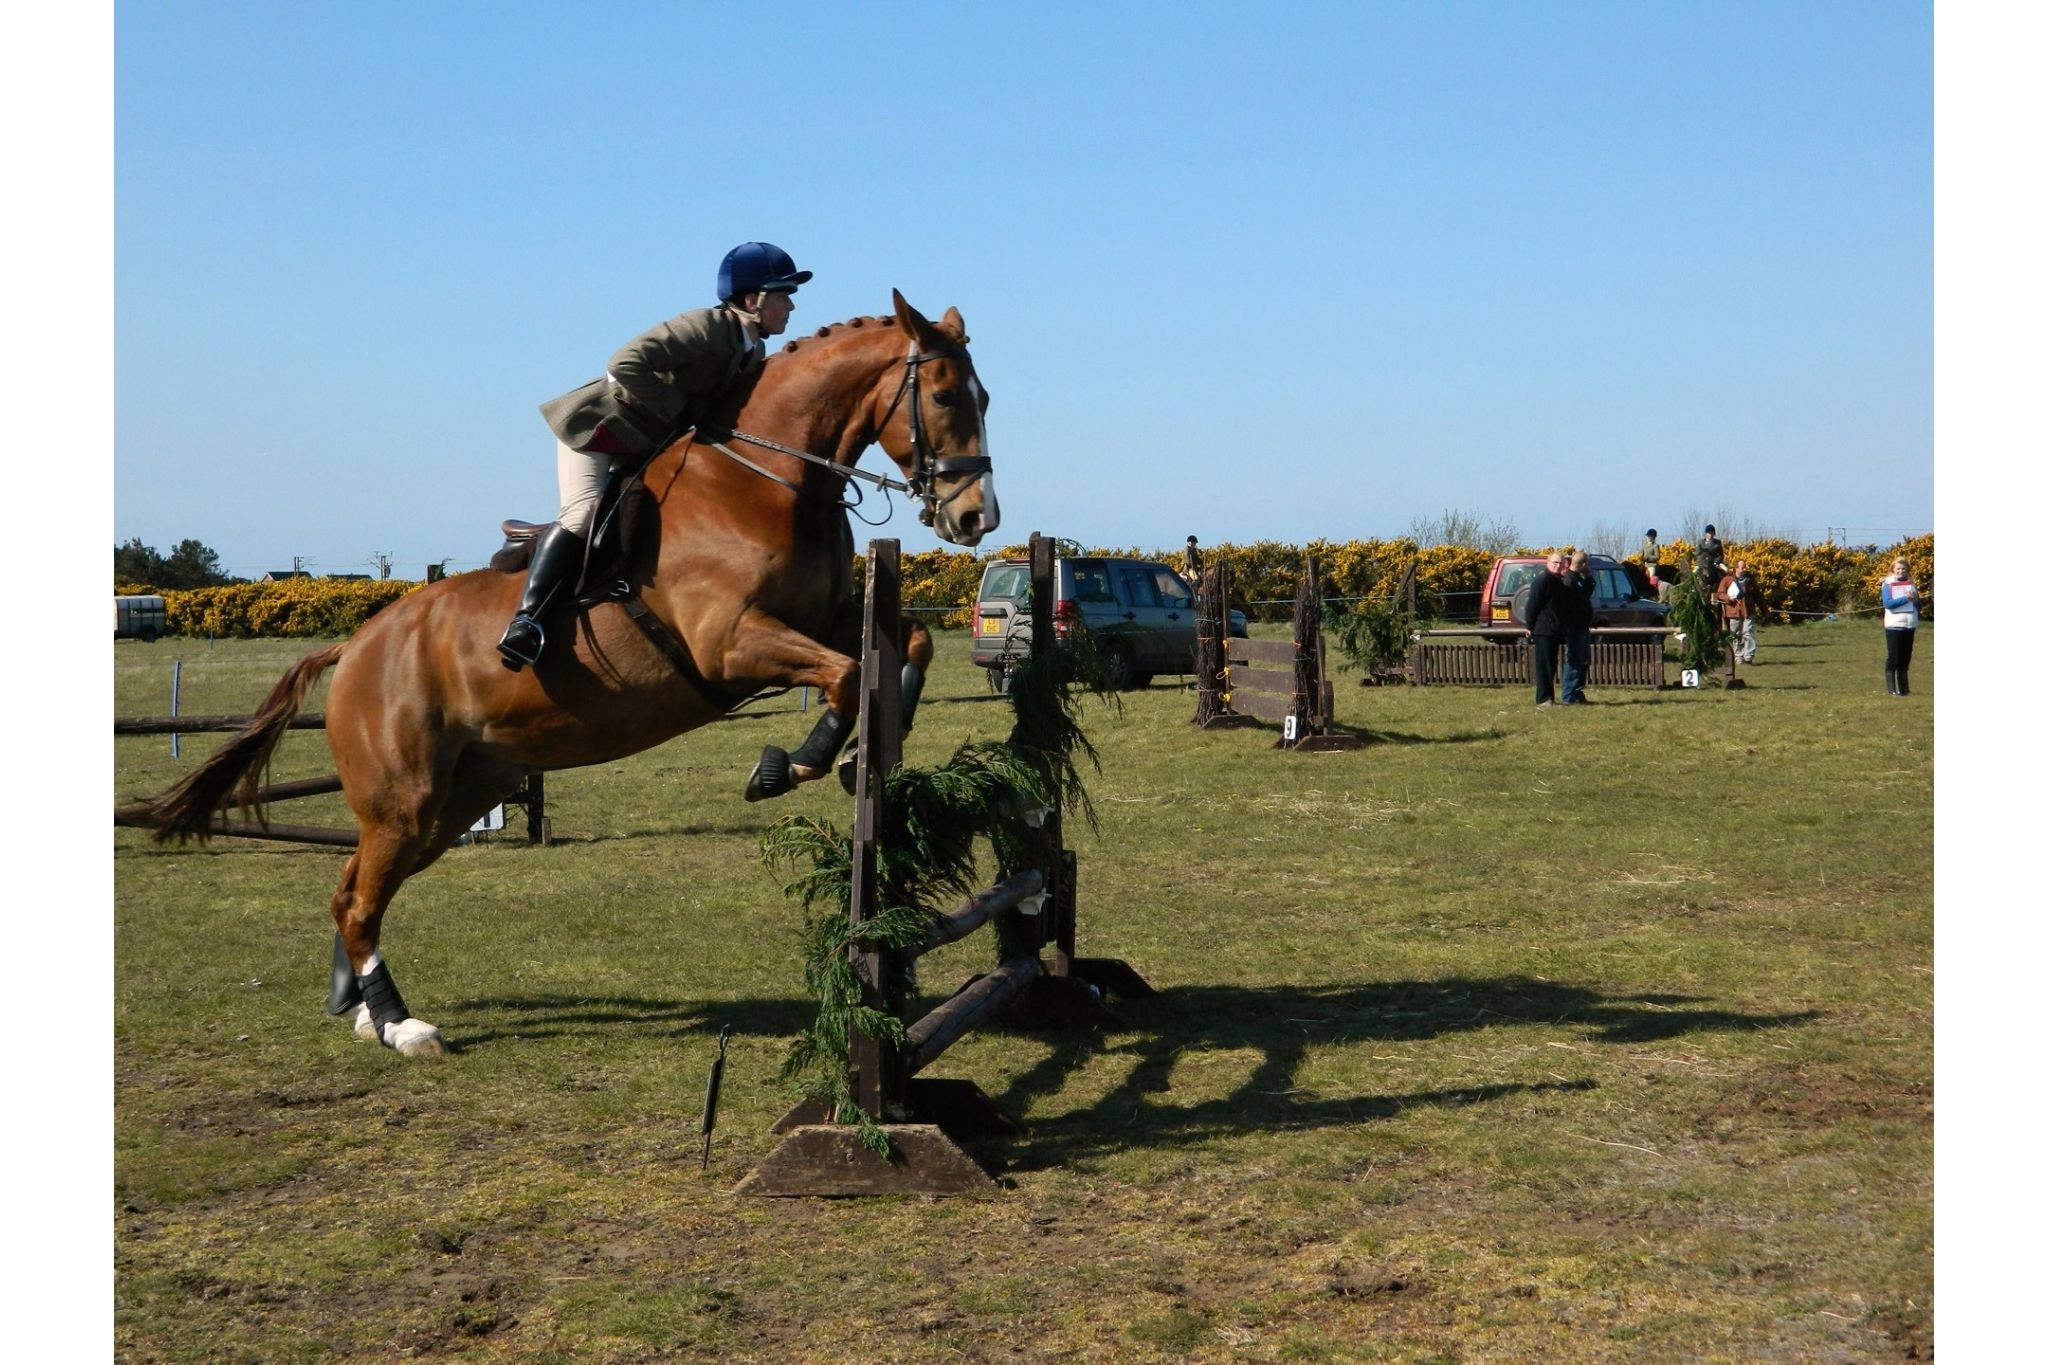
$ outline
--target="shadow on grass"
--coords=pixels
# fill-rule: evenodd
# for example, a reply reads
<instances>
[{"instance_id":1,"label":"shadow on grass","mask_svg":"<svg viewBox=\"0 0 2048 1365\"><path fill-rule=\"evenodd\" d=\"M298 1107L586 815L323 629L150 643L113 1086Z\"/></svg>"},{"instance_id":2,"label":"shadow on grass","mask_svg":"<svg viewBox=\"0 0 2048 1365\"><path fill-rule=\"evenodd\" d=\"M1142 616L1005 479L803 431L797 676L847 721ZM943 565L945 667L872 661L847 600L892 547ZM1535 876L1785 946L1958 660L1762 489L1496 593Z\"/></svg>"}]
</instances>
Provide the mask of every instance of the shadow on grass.
<instances>
[{"instance_id":1,"label":"shadow on grass","mask_svg":"<svg viewBox=\"0 0 2048 1365\"><path fill-rule=\"evenodd\" d=\"M1490 727L1481 730L1456 732L1444 735L1422 735L1392 731L1379 731L1339 725L1332 728L1355 735L1369 744L1379 743L1409 745L1432 744L1457 744L1504 740L1507 733L1498 727Z\"/></svg>"},{"instance_id":2,"label":"shadow on grass","mask_svg":"<svg viewBox=\"0 0 2048 1365\"><path fill-rule=\"evenodd\" d=\"M1675 994L1605 995L1595 990L1520 977L1295 987L1183 986L1119 1006L1127 1028L1116 1034L1033 1031L1052 1051L1014 1077L994 1101L1013 1116L1066 1088L1070 1074L1098 1058L1128 1060L1128 1070L1112 1089L1088 1107L1030 1122L1023 1136L995 1144L1000 1165L1016 1171L1048 1168L1118 1148L1177 1144L1192 1136L1303 1130L1378 1121L1420 1106L1469 1106L1527 1093L1592 1091L1592 1079L1568 1079L1325 1097L1300 1088L1295 1077L1312 1050L1376 1042L1417 1042L1511 1024L1576 1027L1590 1043L1643 1044L1697 1033L1794 1027L1818 1017L1816 1011L1761 1015L1707 1008L1700 997ZM743 1036L790 1039L812 1020L815 1006L803 999L678 1000L646 997L534 994L469 998L442 1003L429 1012L455 1026L455 1051L611 1032L711 1041L723 1025ZM1258 1058L1229 1095L1190 1104L1163 1103L1176 1064L1189 1051L1246 1051Z\"/></svg>"},{"instance_id":3,"label":"shadow on grass","mask_svg":"<svg viewBox=\"0 0 2048 1365\"><path fill-rule=\"evenodd\" d=\"M652 1037L715 1037L724 1025L742 1036L791 1039L815 1017L816 1005L804 999L675 1000L630 996L535 995L475 997L436 1004L425 1011L431 1019L445 1016L459 1030L449 1043L454 1051L468 1051L508 1041L525 1042L556 1037L593 1036L615 1029ZM494 1020L471 1033L464 1020Z\"/></svg>"},{"instance_id":4,"label":"shadow on grass","mask_svg":"<svg viewBox=\"0 0 2048 1365\"><path fill-rule=\"evenodd\" d=\"M1360 1043L1422 1041L1505 1024L1576 1025L1595 1043L1640 1044L1697 1033L1788 1027L1810 1022L1818 1013L1753 1014L1698 1007L1700 998L1680 995L1607 996L1589 989L1519 977L1314 987L1195 987L1171 989L1125 1008L1144 1022L1124 1036L1062 1035L1049 1056L1015 1076L996 1102L1008 1112L1023 1112L1033 1099L1061 1092L1069 1072L1097 1057L1129 1058L1133 1064L1117 1086L1091 1107L1031 1123L1025 1137L1008 1153L1011 1169L1039 1169L1120 1147L1172 1144L1196 1135L1310 1129L1385 1119L1420 1105L1474 1105L1518 1094L1594 1089L1590 1078L1326 1098L1301 1089L1294 1078L1312 1049ZM1254 1051L1260 1058L1229 1096L1185 1105L1159 1103L1183 1051Z\"/></svg>"}]
</instances>

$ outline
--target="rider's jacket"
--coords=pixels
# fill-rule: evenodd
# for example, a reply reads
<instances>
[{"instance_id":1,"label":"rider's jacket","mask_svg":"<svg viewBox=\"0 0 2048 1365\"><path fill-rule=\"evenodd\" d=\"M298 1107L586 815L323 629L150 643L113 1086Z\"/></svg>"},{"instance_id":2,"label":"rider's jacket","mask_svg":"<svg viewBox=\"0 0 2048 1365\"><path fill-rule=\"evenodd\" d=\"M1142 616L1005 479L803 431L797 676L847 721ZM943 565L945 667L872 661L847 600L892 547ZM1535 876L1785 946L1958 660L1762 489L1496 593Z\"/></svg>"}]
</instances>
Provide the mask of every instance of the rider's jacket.
<instances>
[{"instance_id":1,"label":"rider's jacket","mask_svg":"<svg viewBox=\"0 0 2048 1365\"><path fill-rule=\"evenodd\" d=\"M610 359L606 374L540 406L544 420L562 443L576 450L643 456L653 454L693 422L715 413L727 397L753 379L764 361L762 347L750 342L737 316L720 306L689 311L654 327L626 344Z\"/></svg>"}]
</instances>

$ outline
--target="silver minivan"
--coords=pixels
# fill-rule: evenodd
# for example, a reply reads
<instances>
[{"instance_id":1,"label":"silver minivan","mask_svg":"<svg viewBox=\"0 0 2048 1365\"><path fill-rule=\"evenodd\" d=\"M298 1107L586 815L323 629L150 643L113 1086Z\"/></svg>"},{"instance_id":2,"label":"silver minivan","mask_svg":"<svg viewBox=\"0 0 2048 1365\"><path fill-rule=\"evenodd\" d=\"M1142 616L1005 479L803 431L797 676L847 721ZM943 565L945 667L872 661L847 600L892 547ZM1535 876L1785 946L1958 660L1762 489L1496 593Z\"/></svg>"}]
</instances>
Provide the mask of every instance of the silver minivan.
<instances>
[{"instance_id":1,"label":"silver minivan","mask_svg":"<svg viewBox=\"0 0 2048 1365\"><path fill-rule=\"evenodd\" d=\"M1195 593L1173 567L1159 562L1101 556L1055 558L1055 628L1063 638L1076 624L1086 629L1108 661L1118 688L1146 686L1155 675L1192 673L1195 635ZM990 669L996 689L1002 690L1009 661L1028 653L1030 645L1030 568L1027 560L996 560L985 567L974 613L973 663ZM1246 635L1245 614L1232 609L1229 614L1231 635Z\"/></svg>"}]
</instances>

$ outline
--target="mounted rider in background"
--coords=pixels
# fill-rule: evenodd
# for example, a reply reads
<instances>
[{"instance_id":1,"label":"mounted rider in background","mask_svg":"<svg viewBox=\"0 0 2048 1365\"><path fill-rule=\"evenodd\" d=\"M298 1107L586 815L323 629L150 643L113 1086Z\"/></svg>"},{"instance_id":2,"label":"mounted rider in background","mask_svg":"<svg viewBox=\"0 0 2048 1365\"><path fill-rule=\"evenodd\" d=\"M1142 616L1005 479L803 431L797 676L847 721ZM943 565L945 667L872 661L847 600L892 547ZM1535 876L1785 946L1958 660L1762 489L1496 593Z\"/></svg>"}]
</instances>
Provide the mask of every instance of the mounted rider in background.
<instances>
[{"instance_id":1,"label":"mounted rider in background","mask_svg":"<svg viewBox=\"0 0 2048 1365\"><path fill-rule=\"evenodd\" d=\"M521 602L498 647L507 667L516 670L538 661L548 642L542 620L560 590L573 584L583 562L600 497L615 466L639 466L757 375L765 358L765 339L783 333L793 310L793 294L813 273L799 270L787 252L765 242L746 242L726 254L717 273L718 306L686 312L637 336L612 356L605 375L541 406L541 413L557 439L557 468L561 507L556 521L537 537Z\"/></svg>"}]
</instances>

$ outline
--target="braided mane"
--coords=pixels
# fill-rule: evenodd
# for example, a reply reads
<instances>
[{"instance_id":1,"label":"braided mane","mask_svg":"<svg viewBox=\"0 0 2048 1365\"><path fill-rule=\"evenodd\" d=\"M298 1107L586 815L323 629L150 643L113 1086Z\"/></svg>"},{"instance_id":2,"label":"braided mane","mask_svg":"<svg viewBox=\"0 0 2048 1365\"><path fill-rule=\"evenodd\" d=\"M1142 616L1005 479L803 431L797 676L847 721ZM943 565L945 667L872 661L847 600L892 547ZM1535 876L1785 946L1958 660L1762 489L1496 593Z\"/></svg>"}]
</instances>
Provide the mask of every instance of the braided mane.
<instances>
[{"instance_id":1,"label":"braided mane","mask_svg":"<svg viewBox=\"0 0 2048 1365\"><path fill-rule=\"evenodd\" d=\"M790 340L779 351L784 354L795 352L806 340L830 338L850 330L873 326L891 328L898 326L894 316L877 316L871 317L859 316L842 322L819 327L811 338Z\"/></svg>"}]
</instances>

